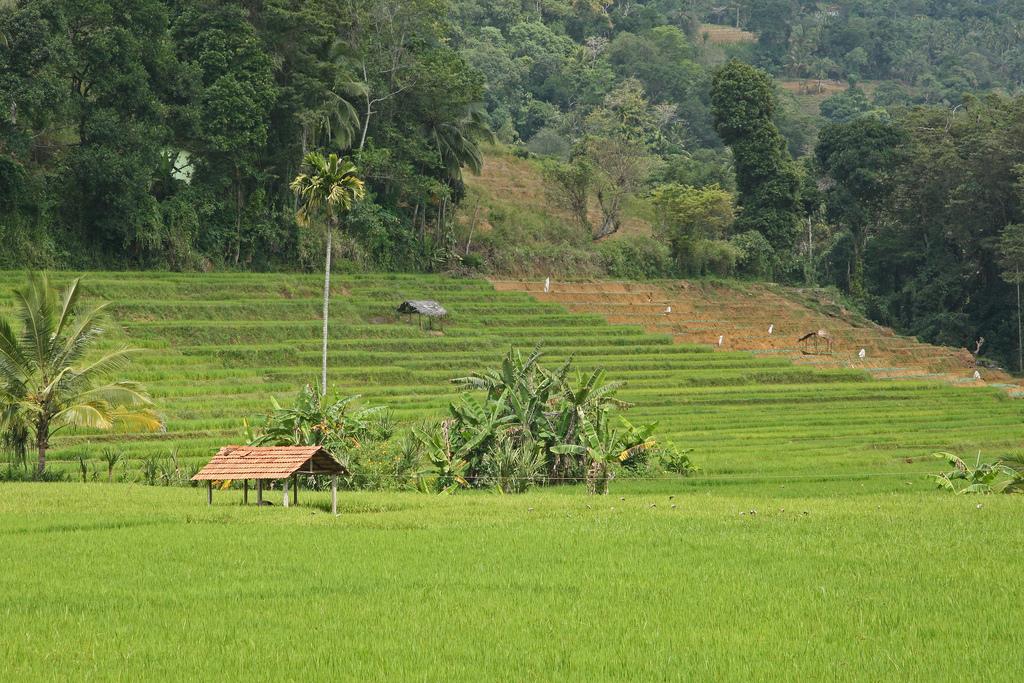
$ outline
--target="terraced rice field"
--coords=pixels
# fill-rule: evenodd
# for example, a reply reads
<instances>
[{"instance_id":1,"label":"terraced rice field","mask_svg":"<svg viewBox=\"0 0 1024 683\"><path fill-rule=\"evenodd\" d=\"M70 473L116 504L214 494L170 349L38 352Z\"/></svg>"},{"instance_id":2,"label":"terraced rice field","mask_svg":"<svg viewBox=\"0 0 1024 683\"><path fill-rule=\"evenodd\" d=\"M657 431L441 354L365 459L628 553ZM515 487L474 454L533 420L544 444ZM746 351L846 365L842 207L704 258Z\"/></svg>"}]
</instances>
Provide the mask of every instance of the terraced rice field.
<instances>
[{"instance_id":1,"label":"terraced rice field","mask_svg":"<svg viewBox=\"0 0 1024 683\"><path fill-rule=\"evenodd\" d=\"M556 283L546 293L542 282L521 280L495 280L495 287L502 291L526 291L539 300L561 303L574 312L600 314L611 323L639 325L651 332L670 334L678 343L711 345L718 350L742 350L766 357L783 357L803 366L858 369L882 379L938 379L959 385L996 386L1017 397L1024 390L1018 382L1004 372L977 367L968 350L936 346L895 334L892 330L873 323L832 302L820 292L760 284L731 285L681 281L658 285L610 282ZM804 334L825 330L832 343L799 343Z\"/></svg>"},{"instance_id":2,"label":"terraced rice field","mask_svg":"<svg viewBox=\"0 0 1024 683\"><path fill-rule=\"evenodd\" d=\"M487 281L387 274L336 277L331 316L330 385L341 394L361 393L368 402L389 405L401 423L442 415L455 390L447 380L497 362L510 345L525 347L543 343L552 362L574 354L582 369L605 366L611 378L628 382L622 397L636 403L632 418L660 421L662 433L690 449L703 470L700 481L733 484L755 481L835 480L872 487L925 483L919 475L937 468L929 454L938 449L995 454L1022 450L1024 404L999 389L953 385L921 376L901 382L874 381L879 368L821 367L794 364L788 354L762 348L759 354L708 345L712 331L688 334L649 324L643 302L623 305L621 319L605 312L573 312L577 305L538 300L526 292L498 291ZM147 384L167 425L167 433L147 435L68 434L56 440L53 458L68 465L82 453L95 457L102 447L114 441L133 457L167 454L174 447L185 459L206 460L218 446L240 440L244 421L267 411L270 395L285 400L303 383L316 380L319 365L320 279L304 275L96 273L86 276L90 292L114 302L109 346L125 344L142 349L128 375ZM398 302L410 298L438 299L452 313L442 332L425 330L392 314ZM0 309L10 312L12 288L22 281L21 273L0 273Z\"/></svg>"}]
</instances>

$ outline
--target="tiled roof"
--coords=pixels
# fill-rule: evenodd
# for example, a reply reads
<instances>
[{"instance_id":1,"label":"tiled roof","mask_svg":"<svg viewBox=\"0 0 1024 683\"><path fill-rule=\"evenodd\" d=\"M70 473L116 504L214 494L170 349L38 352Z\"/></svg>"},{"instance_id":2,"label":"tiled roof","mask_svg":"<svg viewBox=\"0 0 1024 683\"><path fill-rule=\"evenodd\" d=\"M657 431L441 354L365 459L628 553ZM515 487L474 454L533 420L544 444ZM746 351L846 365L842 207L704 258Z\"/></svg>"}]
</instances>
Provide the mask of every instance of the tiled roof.
<instances>
[{"instance_id":1,"label":"tiled roof","mask_svg":"<svg viewBox=\"0 0 1024 683\"><path fill-rule=\"evenodd\" d=\"M259 479L284 479L299 471L315 474L347 474L346 469L320 446L257 447L247 446L226 446L219 451L208 464L193 477L193 481L214 480Z\"/></svg>"}]
</instances>

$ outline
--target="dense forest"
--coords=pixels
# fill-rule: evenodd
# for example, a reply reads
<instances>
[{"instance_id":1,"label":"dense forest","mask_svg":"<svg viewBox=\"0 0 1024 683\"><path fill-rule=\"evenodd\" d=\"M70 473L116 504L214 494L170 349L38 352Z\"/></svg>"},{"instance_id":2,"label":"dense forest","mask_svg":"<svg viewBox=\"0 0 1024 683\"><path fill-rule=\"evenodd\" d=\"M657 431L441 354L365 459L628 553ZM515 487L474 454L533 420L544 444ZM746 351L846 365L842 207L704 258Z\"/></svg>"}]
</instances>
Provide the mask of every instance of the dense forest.
<instances>
[{"instance_id":1,"label":"dense forest","mask_svg":"<svg viewBox=\"0 0 1024 683\"><path fill-rule=\"evenodd\" d=\"M304 0L24 0L0 6L0 267L305 270L320 262L324 247L319 233L299 227L290 183L311 149L348 155L366 183L367 195L346 217L334 250L341 268L400 270L500 270L512 260L573 273L652 277L715 275L836 286L880 321L930 340L974 348L1017 367L1017 284L1024 259L1024 124L1024 5L1008 0L856 0L828 3L791 0ZM542 176L550 209L570 219L540 230L522 222L474 236L466 216L467 179L498 149L521 157ZM620 237L624 223L638 215L650 229Z\"/></svg>"}]
</instances>

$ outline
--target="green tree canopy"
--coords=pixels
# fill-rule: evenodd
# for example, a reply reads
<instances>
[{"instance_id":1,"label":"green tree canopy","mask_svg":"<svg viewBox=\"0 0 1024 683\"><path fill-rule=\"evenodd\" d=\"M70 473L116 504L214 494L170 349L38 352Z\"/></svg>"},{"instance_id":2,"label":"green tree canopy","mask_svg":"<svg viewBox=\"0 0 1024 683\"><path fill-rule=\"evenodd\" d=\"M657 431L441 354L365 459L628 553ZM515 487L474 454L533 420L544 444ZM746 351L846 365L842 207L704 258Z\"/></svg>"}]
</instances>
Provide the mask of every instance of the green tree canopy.
<instances>
[{"instance_id":1,"label":"green tree canopy","mask_svg":"<svg viewBox=\"0 0 1024 683\"><path fill-rule=\"evenodd\" d=\"M765 72L734 59L714 73L712 85L712 110L716 129L723 142L731 148L735 161L736 181L741 212L737 221L737 231L755 230L761 232L779 254L790 254L797 237L801 213L799 199L800 175L786 148L786 142L773 121L776 100L771 79Z\"/></svg>"}]
</instances>

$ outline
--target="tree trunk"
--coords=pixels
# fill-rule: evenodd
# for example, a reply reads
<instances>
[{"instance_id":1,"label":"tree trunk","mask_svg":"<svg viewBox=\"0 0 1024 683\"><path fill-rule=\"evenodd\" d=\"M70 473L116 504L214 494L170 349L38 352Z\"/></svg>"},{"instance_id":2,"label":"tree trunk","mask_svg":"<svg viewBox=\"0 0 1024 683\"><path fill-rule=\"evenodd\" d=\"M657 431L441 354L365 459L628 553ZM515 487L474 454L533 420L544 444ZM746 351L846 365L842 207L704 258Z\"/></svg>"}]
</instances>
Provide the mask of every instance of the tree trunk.
<instances>
[{"instance_id":1,"label":"tree trunk","mask_svg":"<svg viewBox=\"0 0 1024 683\"><path fill-rule=\"evenodd\" d=\"M594 242L609 236L617 232L619 228L619 224L616 218L611 215L605 215L603 219L602 223L597 232L593 237Z\"/></svg>"},{"instance_id":2,"label":"tree trunk","mask_svg":"<svg viewBox=\"0 0 1024 683\"><path fill-rule=\"evenodd\" d=\"M854 240L853 271L850 283L850 291L853 296L857 298L863 298L865 293L864 286L864 254L865 248L860 237L855 236Z\"/></svg>"},{"instance_id":3,"label":"tree trunk","mask_svg":"<svg viewBox=\"0 0 1024 683\"><path fill-rule=\"evenodd\" d=\"M807 284L813 284L815 278L813 277L814 269L813 238L813 224L811 216L808 216L807 220L808 224L808 265Z\"/></svg>"},{"instance_id":4,"label":"tree trunk","mask_svg":"<svg viewBox=\"0 0 1024 683\"><path fill-rule=\"evenodd\" d=\"M327 390L328 345L329 329L329 316L330 282L332 251L332 240L334 228L333 220L328 220L326 246L324 291L323 296L323 327L322 350L322 361L321 394L326 396Z\"/></svg>"},{"instance_id":5,"label":"tree trunk","mask_svg":"<svg viewBox=\"0 0 1024 683\"><path fill-rule=\"evenodd\" d=\"M240 168L236 164L235 171L236 195L236 239L234 257L234 264L238 265L240 258L241 234L242 208L242 191L240 173Z\"/></svg>"},{"instance_id":6,"label":"tree trunk","mask_svg":"<svg viewBox=\"0 0 1024 683\"><path fill-rule=\"evenodd\" d=\"M49 446L48 441L49 428L48 421L41 421L37 428L37 438L38 460L37 471L41 475L45 472L46 462L46 454Z\"/></svg>"},{"instance_id":7,"label":"tree trunk","mask_svg":"<svg viewBox=\"0 0 1024 683\"><path fill-rule=\"evenodd\" d=\"M366 107L363 128L362 126L361 137L358 149L361 152L364 148L367 137L370 120L372 113L372 102L370 94L367 70L364 62L362 69L364 78L363 82L366 89Z\"/></svg>"},{"instance_id":8,"label":"tree trunk","mask_svg":"<svg viewBox=\"0 0 1024 683\"><path fill-rule=\"evenodd\" d=\"M465 248L465 255L468 256L470 252L471 244L481 208L480 203L480 199L478 199L471 224Z\"/></svg>"},{"instance_id":9,"label":"tree trunk","mask_svg":"<svg viewBox=\"0 0 1024 683\"><path fill-rule=\"evenodd\" d=\"M1022 325L1021 310L1021 285L1020 274L1018 270L1016 281L1017 306L1018 318L1018 364L1019 372L1024 373L1024 325Z\"/></svg>"}]
</instances>

